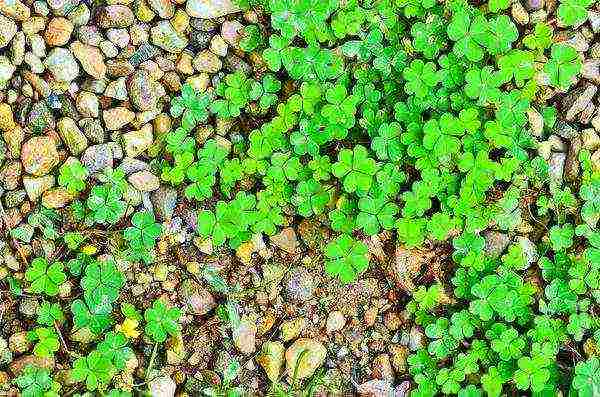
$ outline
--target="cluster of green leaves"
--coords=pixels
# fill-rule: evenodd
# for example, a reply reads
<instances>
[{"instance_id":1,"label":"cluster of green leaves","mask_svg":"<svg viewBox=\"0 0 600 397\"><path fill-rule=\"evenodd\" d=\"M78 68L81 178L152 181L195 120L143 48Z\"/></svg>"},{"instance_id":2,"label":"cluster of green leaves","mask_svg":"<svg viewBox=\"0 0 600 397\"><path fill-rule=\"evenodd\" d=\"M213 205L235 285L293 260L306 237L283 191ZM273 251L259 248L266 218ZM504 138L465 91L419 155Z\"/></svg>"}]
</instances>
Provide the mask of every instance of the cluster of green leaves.
<instances>
[{"instance_id":1,"label":"cluster of green leaves","mask_svg":"<svg viewBox=\"0 0 600 397\"><path fill-rule=\"evenodd\" d=\"M539 195L537 216L548 219L547 243L539 260L528 244L517 238L498 258L488 255L482 231L491 226L512 234L530 217L521 202L526 191L545 188L550 180L548 164L536 154L537 141L530 131L528 112L535 109L543 113L546 131L553 126L555 111L535 105L540 81L562 92L570 88L581 68L580 54L567 43L553 43L552 25L540 22L520 37L516 25L507 14L511 1L490 0L486 7L475 7L462 0L449 1L271 0L258 3L271 16L272 35L262 38L267 30L251 24L244 29L242 49L259 54L270 71L293 80L295 88L278 100L274 95L268 101L269 112L257 113L254 105L267 90L256 80L239 72L226 76L217 89L210 111L220 118L270 116L255 129L237 139L230 150L210 139L196 152L173 158L181 173L178 183L188 179L187 196L205 206L198 214L198 233L218 246L227 242L234 249L257 233L273 234L289 214L315 218L340 234L324 247L326 273L350 283L368 268L368 248L359 238L389 229L405 247L419 247L426 241L451 243L457 268L452 278L453 295L460 300L453 306L441 306L450 292L440 284L418 287L408 308L429 339L428 346L410 357L410 370L417 387L415 396L446 394L498 396L513 389L536 393L549 392L568 385L569 374L558 363L558 353L565 343L578 343L595 332L597 320L589 311L596 300L598 180L589 169L578 194L561 186L551 186L550 196ZM557 14L562 25L577 25L585 19L589 0L560 1ZM589 245L582 255L573 251L578 238Z\"/></svg>"}]
</instances>

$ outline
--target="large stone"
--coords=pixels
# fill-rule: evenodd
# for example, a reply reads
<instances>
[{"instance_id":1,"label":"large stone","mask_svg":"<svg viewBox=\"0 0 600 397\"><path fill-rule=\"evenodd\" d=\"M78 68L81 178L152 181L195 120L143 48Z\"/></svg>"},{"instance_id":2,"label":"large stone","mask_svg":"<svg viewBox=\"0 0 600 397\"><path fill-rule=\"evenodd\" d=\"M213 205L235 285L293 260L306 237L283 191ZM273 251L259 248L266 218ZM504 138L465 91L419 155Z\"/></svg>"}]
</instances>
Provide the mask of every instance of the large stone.
<instances>
[{"instance_id":1,"label":"large stone","mask_svg":"<svg viewBox=\"0 0 600 397\"><path fill-rule=\"evenodd\" d=\"M73 200L74 195L65 188L63 187L56 187L48 190L43 193L42 198L42 205L47 208L56 209L62 208L66 206L69 202Z\"/></svg>"},{"instance_id":2,"label":"large stone","mask_svg":"<svg viewBox=\"0 0 600 397\"><path fill-rule=\"evenodd\" d=\"M23 181L24 187L30 201L36 202L39 197L47 190L54 186L55 180L54 176L50 175L39 177L34 177L24 176Z\"/></svg>"},{"instance_id":3,"label":"large stone","mask_svg":"<svg viewBox=\"0 0 600 397\"><path fill-rule=\"evenodd\" d=\"M152 43L168 52L175 53L181 52L188 44L188 39L181 33L176 31L170 22L164 20L159 22L153 27L151 29L151 39Z\"/></svg>"},{"instance_id":4,"label":"large stone","mask_svg":"<svg viewBox=\"0 0 600 397\"><path fill-rule=\"evenodd\" d=\"M153 141L153 130L151 124L145 124L140 130L128 132L122 135L125 154L129 157L134 158L138 156L151 146Z\"/></svg>"},{"instance_id":5,"label":"large stone","mask_svg":"<svg viewBox=\"0 0 600 397\"><path fill-rule=\"evenodd\" d=\"M174 397L176 389L176 384L170 377L166 376L158 376L160 377L155 377L151 380L149 385L150 395L153 397Z\"/></svg>"},{"instance_id":6,"label":"large stone","mask_svg":"<svg viewBox=\"0 0 600 397\"><path fill-rule=\"evenodd\" d=\"M81 158L83 165L87 168L90 173L97 173L102 171L106 168L112 168L113 164L113 154L111 146L107 144L101 144L88 147L84 153Z\"/></svg>"},{"instance_id":7,"label":"large stone","mask_svg":"<svg viewBox=\"0 0 600 397\"><path fill-rule=\"evenodd\" d=\"M12 19L22 22L27 20L31 17L31 12L28 6L18 0L13 0L9 1L0 1L0 13L5 15Z\"/></svg>"},{"instance_id":8,"label":"large stone","mask_svg":"<svg viewBox=\"0 0 600 397\"><path fill-rule=\"evenodd\" d=\"M183 302L187 311L188 309L192 314L201 316L205 315L215 308L217 304L214 298L209 290L200 286L197 282L192 279L186 279L181 284L178 290L179 295L183 298Z\"/></svg>"},{"instance_id":9,"label":"large stone","mask_svg":"<svg viewBox=\"0 0 600 397\"><path fill-rule=\"evenodd\" d=\"M59 162L59 157L55 143L52 138L45 136L37 136L30 139L23 145L21 153L21 161L26 172L36 176L40 176L48 174Z\"/></svg>"},{"instance_id":10,"label":"large stone","mask_svg":"<svg viewBox=\"0 0 600 397\"><path fill-rule=\"evenodd\" d=\"M156 87L158 83L153 79L147 71L142 69L135 72L127 81L127 86L130 99L135 108L141 111L151 110L156 108L158 102L157 87Z\"/></svg>"},{"instance_id":11,"label":"large stone","mask_svg":"<svg viewBox=\"0 0 600 397\"><path fill-rule=\"evenodd\" d=\"M188 0L186 6L186 10L189 15L196 18L209 19L217 18L223 16L241 11L239 7L235 5L233 0Z\"/></svg>"},{"instance_id":12,"label":"large stone","mask_svg":"<svg viewBox=\"0 0 600 397\"><path fill-rule=\"evenodd\" d=\"M44 37L47 44L51 46L62 46L68 43L74 28L73 24L67 18L61 17L55 17L50 20L44 32Z\"/></svg>"},{"instance_id":13,"label":"large stone","mask_svg":"<svg viewBox=\"0 0 600 397\"><path fill-rule=\"evenodd\" d=\"M70 44L70 49L81 64L86 73L97 79L103 79L106 75L107 67L104 60L104 55L98 47L88 45L78 41L77 41Z\"/></svg>"},{"instance_id":14,"label":"large stone","mask_svg":"<svg viewBox=\"0 0 600 397\"><path fill-rule=\"evenodd\" d=\"M133 187L140 191L145 192L150 192L158 189L160 185L160 181L158 177L149 171L147 170L141 170L143 171L136 172L132 174L128 177L128 181L132 184Z\"/></svg>"},{"instance_id":15,"label":"large stone","mask_svg":"<svg viewBox=\"0 0 600 397\"><path fill-rule=\"evenodd\" d=\"M151 193L151 201L154 207L155 212L157 219L162 222L171 220L177 203L177 191L170 187L164 187L164 186Z\"/></svg>"},{"instance_id":16,"label":"large stone","mask_svg":"<svg viewBox=\"0 0 600 397\"><path fill-rule=\"evenodd\" d=\"M10 61L6 56L0 55L0 88L5 87L10 79L11 79L13 75L16 70L16 68Z\"/></svg>"},{"instance_id":17,"label":"large stone","mask_svg":"<svg viewBox=\"0 0 600 397\"><path fill-rule=\"evenodd\" d=\"M55 367L55 362L53 357L46 357L42 358L32 354L30 355L21 356L17 359L13 360L9 367L11 372L16 376L20 375L24 368L30 365L51 370Z\"/></svg>"},{"instance_id":18,"label":"large stone","mask_svg":"<svg viewBox=\"0 0 600 397\"><path fill-rule=\"evenodd\" d=\"M135 119L135 114L130 110L124 107L117 107L109 109L103 111L103 119L107 130L118 130L130 123Z\"/></svg>"},{"instance_id":19,"label":"large stone","mask_svg":"<svg viewBox=\"0 0 600 397\"><path fill-rule=\"evenodd\" d=\"M279 233L271 237L270 240L274 245L280 248L286 252L290 254L295 254L298 248L298 243L296 233L292 227L285 228Z\"/></svg>"},{"instance_id":20,"label":"large stone","mask_svg":"<svg viewBox=\"0 0 600 397\"><path fill-rule=\"evenodd\" d=\"M79 76L79 67L72 52L64 48L57 47L52 50L44 62L45 65L52 74L56 80L70 82Z\"/></svg>"},{"instance_id":21,"label":"large stone","mask_svg":"<svg viewBox=\"0 0 600 397\"><path fill-rule=\"evenodd\" d=\"M94 118L98 117L99 113L99 109L100 105L98 97L94 93L87 91L81 91L77 94L76 101L76 107L81 116Z\"/></svg>"},{"instance_id":22,"label":"large stone","mask_svg":"<svg viewBox=\"0 0 600 397\"><path fill-rule=\"evenodd\" d=\"M257 328L254 322L250 321L246 319L241 321L239 325L233 329L233 340L234 344L238 350L244 354L253 354L256 350L256 338Z\"/></svg>"},{"instance_id":23,"label":"large stone","mask_svg":"<svg viewBox=\"0 0 600 397\"><path fill-rule=\"evenodd\" d=\"M100 8L97 17L97 22L99 26L106 29L111 28L125 28L131 26L134 21L134 15L131 9L125 5L115 4Z\"/></svg>"},{"instance_id":24,"label":"large stone","mask_svg":"<svg viewBox=\"0 0 600 397\"><path fill-rule=\"evenodd\" d=\"M171 0L149 0L148 2L151 8L157 13L160 18L165 19L170 19L174 16L175 10L175 6Z\"/></svg>"},{"instance_id":25,"label":"large stone","mask_svg":"<svg viewBox=\"0 0 600 397\"><path fill-rule=\"evenodd\" d=\"M277 341L268 341L263 344L261 351L257 358L258 363L265 371L269 380L272 382L278 381L281 371L284 359L285 352L285 348L281 342Z\"/></svg>"},{"instance_id":26,"label":"large stone","mask_svg":"<svg viewBox=\"0 0 600 397\"><path fill-rule=\"evenodd\" d=\"M72 118L64 117L57 122L57 127L59 134L71 153L74 155L78 155L86 149L88 145L88 141L86 137L83 133Z\"/></svg>"},{"instance_id":27,"label":"large stone","mask_svg":"<svg viewBox=\"0 0 600 397\"><path fill-rule=\"evenodd\" d=\"M0 14L0 48L6 47L10 42L17 32L17 27L16 23L12 20Z\"/></svg>"},{"instance_id":28,"label":"large stone","mask_svg":"<svg viewBox=\"0 0 600 397\"><path fill-rule=\"evenodd\" d=\"M327 353L327 350L323 344L317 340L305 338L302 338L295 341L287 350L285 354L287 374L291 377L295 376L298 379L303 379L308 378L313 375L316 370L324 364Z\"/></svg>"},{"instance_id":29,"label":"large stone","mask_svg":"<svg viewBox=\"0 0 600 397\"><path fill-rule=\"evenodd\" d=\"M8 132L16 127L16 123L15 123L12 109L10 105L6 103L0 103L0 131Z\"/></svg>"}]
</instances>

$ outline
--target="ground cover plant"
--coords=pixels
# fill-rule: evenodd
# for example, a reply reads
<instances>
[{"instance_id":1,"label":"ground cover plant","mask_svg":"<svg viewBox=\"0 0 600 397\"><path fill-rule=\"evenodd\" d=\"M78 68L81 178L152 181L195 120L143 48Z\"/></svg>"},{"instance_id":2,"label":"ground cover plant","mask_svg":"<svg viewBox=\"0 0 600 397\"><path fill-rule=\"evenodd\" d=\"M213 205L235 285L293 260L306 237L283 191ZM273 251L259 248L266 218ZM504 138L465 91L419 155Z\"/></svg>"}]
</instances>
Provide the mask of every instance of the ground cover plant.
<instances>
[{"instance_id":1,"label":"ground cover plant","mask_svg":"<svg viewBox=\"0 0 600 397\"><path fill-rule=\"evenodd\" d=\"M404 248L447 252L447 261L413 290L401 291L406 319L424 330L425 343L407 357L411 397L438 396L564 395L585 397L600 395L600 319L597 314L600 286L600 168L590 151L583 149L577 154L578 178L570 184L556 176L541 146L559 117L551 97L569 91L576 83L584 62L576 48L553 33L556 28L578 26L586 22L592 0L560 0L553 23L539 22L526 31L511 18L511 1L496 0L478 3L461 0L257 0L238 4L245 10L254 10L267 19L241 28L240 50L259 59L257 70L229 72L210 82L215 86L204 90L186 82L167 106L175 124L158 141L152 166L163 183L180 191L194 211L196 239L224 252L240 251L257 235L275 236L284 227L312 218L329 229L332 236L317 249L320 267L330 283L353 284L367 274L385 274L368 245L374 236L385 235ZM127 282L123 271L124 261L153 267L164 252L159 245L170 228L141 206L129 206L129 187L123 167L108 168L94 177L78 158L69 158L58 170L57 183L73 201L61 211L70 223L59 231L54 226L60 216L48 207L29 214L28 228L12 228L9 237L17 243L28 243L35 231L62 247L60 255L32 256L22 274L5 278L13 297L36 296L41 301L26 338L36 359L67 358L65 373L56 374L39 365L29 365L11 382L23 396L99 395L115 397L147 392L158 356L181 335L183 310L157 297L144 310L118 300ZM217 312L234 330L240 327L235 300L236 291L208 269L201 277L227 299ZM215 386L202 391L207 396L242 396L245 385L236 381L241 364L232 359ZM143 343L152 353L136 376L140 382L125 390L119 378L137 358L133 348ZM274 395L301 395L301 356L289 371L289 390L270 379ZM229 141L218 135L201 139L198 131L212 122L245 126ZM66 328L90 336L88 348L72 352L62 339ZM484 233L491 230L511 236L498 252L490 253ZM117 246L109 252L99 251L93 240L116 235ZM535 224L536 242L524 237L523 224ZM63 299L65 289L77 289L73 299ZM306 381L307 396L317 386Z\"/></svg>"}]
</instances>

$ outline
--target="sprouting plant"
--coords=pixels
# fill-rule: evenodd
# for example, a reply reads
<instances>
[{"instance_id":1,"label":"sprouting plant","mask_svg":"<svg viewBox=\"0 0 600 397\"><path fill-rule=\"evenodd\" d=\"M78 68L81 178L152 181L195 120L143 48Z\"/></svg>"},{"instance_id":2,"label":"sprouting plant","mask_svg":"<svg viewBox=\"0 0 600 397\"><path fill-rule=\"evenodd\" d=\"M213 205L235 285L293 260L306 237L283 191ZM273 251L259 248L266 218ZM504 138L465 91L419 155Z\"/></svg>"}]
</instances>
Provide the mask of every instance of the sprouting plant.
<instances>
[{"instance_id":1,"label":"sprouting plant","mask_svg":"<svg viewBox=\"0 0 600 397\"><path fill-rule=\"evenodd\" d=\"M111 258L106 260L94 261L90 263L85 267L85 271L81 281L81 285L84 291L84 298L91 311L106 312L110 312L111 304L117 300L120 290L125 283L125 277L117 268L115 263Z\"/></svg>"},{"instance_id":2,"label":"sprouting plant","mask_svg":"<svg viewBox=\"0 0 600 397\"><path fill-rule=\"evenodd\" d=\"M593 0L561 0L558 8L557 13L559 20L563 25L570 26L579 25L586 20L588 15L587 8L593 4Z\"/></svg>"},{"instance_id":3,"label":"sprouting plant","mask_svg":"<svg viewBox=\"0 0 600 397\"><path fill-rule=\"evenodd\" d=\"M579 72L581 68L581 61L577 52L573 47L567 44L553 44L551 48L551 57L544 67L544 71L549 75L551 84L562 90L566 90L572 85L574 78Z\"/></svg>"},{"instance_id":4,"label":"sprouting plant","mask_svg":"<svg viewBox=\"0 0 600 397\"><path fill-rule=\"evenodd\" d=\"M126 204L122 199L122 195L120 191L109 184L105 184L101 185L98 185L93 188L86 202L88 207L91 211L91 218L95 223L106 224L104 223L114 224L125 214L126 208Z\"/></svg>"},{"instance_id":5,"label":"sprouting plant","mask_svg":"<svg viewBox=\"0 0 600 397\"><path fill-rule=\"evenodd\" d=\"M207 94L197 94L191 84L183 84L181 91L181 95L172 99L170 111L171 115L175 117L182 117L181 124L184 131L188 131L198 124L206 121L209 115L208 108L212 98Z\"/></svg>"},{"instance_id":6,"label":"sprouting plant","mask_svg":"<svg viewBox=\"0 0 600 397\"><path fill-rule=\"evenodd\" d=\"M600 393L600 363L597 357L592 357L587 360L578 363L575 368L575 375L573 379L572 385L575 390L577 390L578 394L583 397L590 397Z\"/></svg>"},{"instance_id":7,"label":"sprouting plant","mask_svg":"<svg viewBox=\"0 0 600 397\"><path fill-rule=\"evenodd\" d=\"M123 370L126 365L126 361L133 356L133 351L128 345L127 339L123 333L108 332L105 336L103 341L98 344L97 349L104 357L108 358L114 367L118 370Z\"/></svg>"},{"instance_id":8,"label":"sprouting plant","mask_svg":"<svg viewBox=\"0 0 600 397\"><path fill-rule=\"evenodd\" d=\"M77 382L85 382L86 388L91 391L105 389L114 375L115 369L112 364L110 358L98 351L91 351L88 355L75 360L71 374L72 379Z\"/></svg>"},{"instance_id":9,"label":"sprouting plant","mask_svg":"<svg viewBox=\"0 0 600 397\"><path fill-rule=\"evenodd\" d=\"M44 302L37 308L37 321L39 324L48 326L52 327L56 324L61 324L65 321L65 317L63 312L59 304L55 303Z\"/></svg>"},{"instance_id":10,"label":"sprouting plant","mask_svg":"<svg viewBox=\"0 0 600 397\"><path fill-rule=\"evenodd\" d=\"M136 259L141 259L147 263L151 263L153 259L152 251L154 247L156 239L159 237L162 229L161 225L155 222L154 216L151 212L146 211L138 212L132 216L132 226L128 228L124 231L124 238L129 241L130 249L132 257Z\"/></svg>"},{"instance_id":11,"label":"sprouting plant","mask_svg":"<svg viewBox=\"0 0 600 397\"><path fill-rule=\"evenodd\" d=\"M83 166L79 160L75 158L71 158L61 166L59 172L58 183L62 186L66 187L69 192L73 193L77 193L84 190L86 186L85 182L88 175L88 172L85 166Z\"/></svg>"},{"instance_id":12,"label":"sprouting plant","mask_svg":"<svg viewBox=\"0 0 600 397\"><path fill-rule=\"evenodd\" d=\"M356 280L359 274L365 271L368 266L368 251L367 246L363 242L357 241L347 234L343 234L331 242L326 245L325 254L328 259L324 268L328 274L339 277L342 282L346 283L350 283Z\"/></svg>"},{"instance_id":13,"label":"sprouting plant","mask_svg":"<svg viewBox=\"0 0 600 397\"><path fill-rule=\"evenodd\" d=\"M53 357L55 352L59 349L60 345L58 340L58 336L54 328L46 327L38 327L33 330L28 332L27 337L28 340L35 343L33 351L35 355L41 358L46 358Z\"/></svg>"},{"instance_id":14,"label":"sprouting plant","mask_svg":"<svg viewBox=\"0 0 600 397\"><path fill-rule=\"evenodd\" d=\"M61 387L59 383L54 381L49 370L45 368L41 368L30 364L25 367L22 372L13 382L19 387L22 397L37 397L41 396L46 397L59 397L58 393Z\"/></svg>"},{"instance_id":15,"label":"sprouting plant","mask_svg":"<svg viewBox=\"0 0 600 397\"><path fill-rule=\"evenodd\" d=\"M168 308L161 300L155 300L152 306L145 311L144 318L146 322L145 333L156 342L161 343L165 341L168 335L176 335L180 330L178 322L181 312L177 307Z\"/></svg>"},{"instance_id":16,"label":"sprouting plant","mask_svg":"<svg viewBox=\"0 0 600 397\"><path fill-rule=\"evenodd\" d=\"M263 39L262 34L258 25L252 24L244 27L239 43L240 48L247 52L251 52L261 45Z\"/></svg>"},{"instance_id":17,"label":"sprouting plant","mask_svg":"<svg viewBox=\"0 0 600 397\"><path fill-rule=\"evenodd\" d=\"M25 273L25 279L31 283L29 289L32 293L43 293L50 296L54 296L58 294L59 288L66 280L66 276L64 272L64 265L60 262L56 262L49 264L45 258L38 257L33 260Z\"/></svg>"},{"instance_id":18,"label":"sprouting plant","mask_svg":"<svg viewBox=\"0 0 600 397\"><path fill-rule=\"evenodd\" d=\"M332 171L335 177L342 179L344 190L350 193L356 192L363 194L369 190L373 181L373 177L377 170L377 165L375 161L369 157L367 149L361 145L357 145L354 150L344 149L338 153L338 161L332 165Z\"/></svg>"},{"instance_id":19,"label":"sprouting plant","mask_svg":"<svg viewBox=\"0 0 600 397\"><path fill-rule=\"evenodd\" d=\"M259 98L262 90L260 83L249 78L242 71L238 71L227 75L217 88L217 93L225 99L214 100L210 106L212 112L223 118L229 118L239 116L242 109L250 102Z\"/></svg>"}]
</instances>

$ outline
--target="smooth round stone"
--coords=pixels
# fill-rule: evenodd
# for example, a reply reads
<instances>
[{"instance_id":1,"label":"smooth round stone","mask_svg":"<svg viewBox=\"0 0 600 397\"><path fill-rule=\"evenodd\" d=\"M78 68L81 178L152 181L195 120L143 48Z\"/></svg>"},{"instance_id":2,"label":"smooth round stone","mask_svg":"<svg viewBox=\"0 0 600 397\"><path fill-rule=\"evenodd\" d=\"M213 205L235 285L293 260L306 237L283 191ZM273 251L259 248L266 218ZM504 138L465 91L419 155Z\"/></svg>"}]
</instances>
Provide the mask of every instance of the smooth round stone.
<instances>
[{"instance_id":1,"label":"smooth round stone","mask_svg":"<svg viewBox=\"0 0 600 397\"><path fill-rule=\"evenodd\" d=\"M221 35L217 34L212 38L210 48L213 53L219 56L223 57L227 55L228 48L228 44L225 41Z\"/></svg>"},{"instance_id":2,"label":"smooth round stone","mask_svg":"<svg viewBox=\"0 0 600 397\"><path fill-rule=\"evenodd\" d=\"M132 185L133 187L142 192L150 192L158 189L160 185L160 181L158 177L147 170L143 170L134 173L129 176L128 180Z\"/></svg>"},{"instance_id":3,"label":"smooth round stone","mask_svg":"<svg viewBox=\"0 0 600 397\"><path fill-rule=\"evenodd\" d=\"M103 40L103 36L98 27L91 25L86 25L88 26L83 26L78 29L77 33L77 37L82 43L94 46L98 46L101 41Z\"/></svg>"},{"instance_id":4,"label":"smooth round stone","mask_svg":"<svg viewBox=\"0 0 600 397\"><path fill-rule=\"evenodd\" d=\"M148 34L149 28L144 24L136 24L131 27L129 31L131 42L133 45L137 46L143 43L148 42L149 38L149 32Z\"/></svg>"},{"instance_id":5,"label":"smooth round stone","mask_svg":"<svg viewBox=\"0 0 600 397\"><path fill-rule=\"evenodd\" d=\"M42 205L47 208L56 209L62 208L66 206L70 202L71 202L75 196L63 187L56 187L47 190L43 193L42 198Z\"/></svg>"},{"instance_id":6,"label":"smooth round stone","mask_svg":"<svg viewBox=\"0 0 600 397\"><path fill-rule=\"evenodd\" d=\"M11 63L15 66L20 66L24 59L24 55L26 46L26 42L25 35L21 30L13 37L11 44L9 55L10 53L10 59Z\"/></svg>"},{"instance_id":7,"label":"smooth round stone","mask_svg":"<svg viewBox=\"0 0 600 397\"><path fill-rule=\"evenodd\" d=\"M59 157L54 140L46 136L37 136L30 139L23 145L21 153L21 161L26 172L35 176L40 176L48 174L59 162Z\"/></svg>"},{"instance_id":8,"label":"smooth round stone","mask_svg":"<svg viewBox=\"0 0 600 397\"><path fill-rule=\"evenodd\" d=\"M129 32L125 29L109 29L106 33L108 39L119 48L126 48L130 41L130 37Z\"/></svg>"},{"instance_id":9,"label":"smooth round stone","mask_svg":"<svg viewBox=\"0 0 600 397\"><path fill-rule=\"evenodd\" d=\"M97 118L84 118L79 121L79 125L81 128L84 134L91 142L96 143L103 143L105 139L105 133L103 128L100 122Z\"/></svg>"},{"instance_id":10,"label":"smooth round stone","mask_svg":"<svg viewBox=\"0 0 600 397\"><path fill-rule=\"evenodd\" d=\"M64 48L53 48L44 62L45 65L52 74L56 80L70 82L79 76L79 67L72 52Z\"/></svg>"},{"instance_id":11,"label":"smooth round stone","mask_svg":"<svg viewBox=\"0 0 600 397\"><path fill-rule=\"evenodd\" d=\"M79 113L84 117L98 117L99 113L99 100L97 96L93 93L86 91L80 91L76 99L76 107Z\"/></svg>"},{"instance_id":12,"label":"smooth round stone","mask_svg":"<svg viewBox=\"0 0 600 397\"><path fill-rule=\"evenodd\" d=\"M188 0L186 4L186 12L192 17L204 19L212 19L241 11L239 7L235 5L233 0Z\"/></svg>"},{"instance_id":13,"label":"smooth round stone","mask_svg":"<svg viewBox=\"0 0 600 397\"><path fill-rule=\"evenodd\" d=\"M1 14L0 15L0 48L3 48L7 46L17 32L17 25L13 20L8 18Z\"/></svg>"},{"instance_id":14,"label":"smooth round stone","mask_svg":"<svg viewBox=\"0 0 600 397\"><path fill-rule=\"evenodd\" d=\"M241 33L244 27L239 21L224 21L221 27L221 34L224 40L229 44L233 46L237 46L240 38Z\"/></svg>"},{"instance_id":15,"label":"smooth round stone","mask_svg":"<svg viewBox=\"0 0 600 397\"><path fill-rule=\"evenodd\" d=\"M35 34L28 37L31 48L31 52L40 58L44 58L46 55L46 44L42 37L38 34Z\"/></svg>"},{"instance_id":16,"label":"smooth round stone","mask_svg":"<svg viewBox=\"0 0 600 397\"><path fill-rule=\"evenodd\" d=\"M172 24L168 21L161 21L151 28L151 39L152 43L168 52L175 53L179 53L187 46L188 42L186 36L175 30Z\"/></svg>"},{"instance_id":17,"label":"smooth round stone","mask_svg":"<svg viewBox=\"0 0 600 397\"><path fill-rule=\"evenodd\" d=\"M71 11L68 15L69 20L76 26L83 26L87 24L90 20L91 14L90 10L85 3L81 3Z\"/></svg>"},{"instance_id":18,"label":"smooth round stone","mask_svg":"<svg viewBox=\"0 0 600 397\"><path fill-rule=\"evenodd\" d=\"M156 108L158 101L156 86L158 84L155 80L151 78L149 73L145 70L137 70L127 81L127 89L132 103L137 110L143 111Z\"/></svg>"},{"instance_id":19,"label":"smooth round stone","mask_svg":"<svg viewBox=\"0 0 600 397\"><path fill-rule=\"evenodd\" d=\"M68 43L74 28L74 26L71 21L66 18L62 17L56 17L52 18L48 24L44 33L44 37L47 44L51 46L62 46Z\"/></svg>"},{"instance_id":20,"label":"smooth round stone","mask_svg":"<svg viewBox=\"0 0 600 397\"><path fill-rule=\"evenodd\" d=\"M211 40L213 36L213 33L199 30L193 30L190 35L190 46L193 50L198 51L207 49Z\"/></svg>"},{"instance_id":21,"label":"smooth round stone","mask_svg":"<svg viewBox=\"0 0 600 397\"><path fill-rule=\"evenodd\" d=\"M103 119L107 130L118 130L130 123L135 119L135 114L130 110L124 107L115 107L117 108L108 109L103 111Z\"/></svg>"},{"instance_id":22,"label":"smooth round stone","mask_svg":"<svg viewBox=\"0 0 600 397\"><path fill-rule=\"evenodd\" d=\"M213 74L219 71L222 67L222 63L218 56L207 50L205 50L198 54L193 60L193 65L197 72L201 72Z\"/></svg>"},{"instance_id":23,"label":"smooth round stone","mask_svg":"<svg viewBox=\"0 0 600 397\"><path fill-rule=\"evenodd\" d=\"M86 149L88 145L87 139L83 133L79 128L73 119L68 117L64 117L57 122L57 127L59 134L71 153L74 155L78 155Z\"/></svg>"},{"instance_id":24,"label":"smooth round stone","mask_svg":"<svg viewBox=\"0 0 600 397\"><path fill-rule=\"evenodd\" d=\"M134 20L134 15L132 11L128 6L117 4L111 5L100 8L97 17L97 22L99 26L105 29L112 28L125 28L131 26Z\"/></svg>"},{"instance_id":25,"label":"smooth round stone","mask_svg":"<svg viewBox=\"0 0 600 397\"><path fill-rule=\"evenodd\" d=\"M13 75L16 70L16 68L5 55L0 55L0 87L5 87L10 79L11 79Z\"/></svg>"},{"instance_id":26,"label":"smooth round stone","mask_svg":"<svg viewBox=\"0 0 600 397\"><path fill-rule=\"evenodd\" d=\"M63 16L67 15L71 11L80 3L80 0L47 0L47 3L54 15Z\"/></svg>"},{"instance_id":27,"label":"smooth round stone","mask_svg":"<svg viewBox=\"0 0 600 397\"><path fill-rule=\"evenodd\" d=\"M111 42L107 40L103 40L99 45L99 47L103 53L107 58L114 58L118 56L118 48Z\"/></svg>"},{"instance_id":28,"label":"smooth round stone","mask_svg":"<svg viewBox=\"0 0 600 397\"><path fill-rule=\"evenodd\" d=\"M148 0L149 5L152 9L152 10L156 12L160 18L165 19L169 19L173 17L175 12L175 6L171 0Z\"/></svg>"},{"instance_id":29,"label":"smooth round stone","mask_svg":"<svg viewBox=\"0 0 600 397\"><path fill-rule=\"evenodd\" d=\"M47 175L40 177L32 177L26 176L23 178L23 182L25 190L30 201L36 202L39 197L47 190L54 186L55 180L54 175Z\"/></svg>"},{"instance_id":30,"label":"smooth round stone","mask_svg":"<svg viewBox=\"0 0 600 397\"><path fill-rule=\"evenodd\" d=\"M97 79L103 79L105 76L107 71L107 67L104 61L104 56L98 47L89 45L76 41L71 44L70 47L74 55L80 62L83 68L88 74Z\"/></svg>"},{"instance_id":31,"label":"smooth round stone","mask_svg":"<svg viewBox=\"0 0 600 397\"><path fill-rule=\"evenodd\" d=\"M100 172L107 168L113 168L113 155L112 150L110 145L106 144L100 144L88 147L83 154L81 158L82 163L88 170L92 174Z\"/></svg>"},{"instance_id":32,"label":"smooth round stone","mask_svg":"<svg viewBox=\"0 0 600 397\"><path fill-rule=\"evenodd\" d=\"M27 64L32 72L32 73L37 74L42 74L45 69L45 67L39 57L30 52L26 52L24 56L24 60L25 64Z\"/></svg>"},{"instance_id":33,"label":"smooth round stone","mask_svg":"<svg viewBox=\"0 0 600 397\"><path fill-rule=\"evenodd\" d=\"M27 117L26 124L31 128L33 132L37 133L41 133L49 131L55 129L55 119L53 114L51 110L48 106L45 101L40 101L33 104L29 113Z\"/></svg>"}]
</instances>

